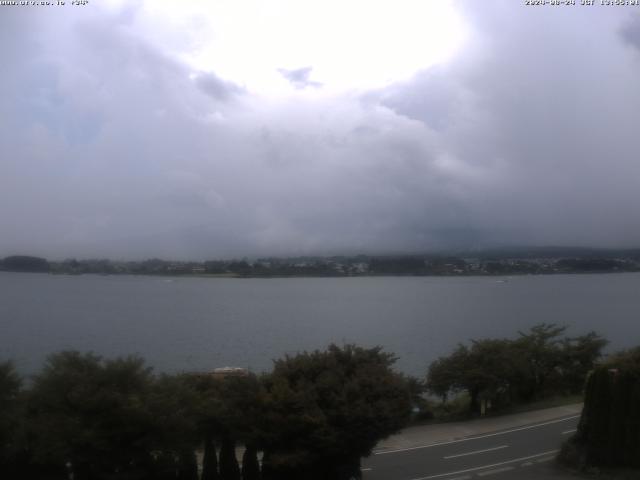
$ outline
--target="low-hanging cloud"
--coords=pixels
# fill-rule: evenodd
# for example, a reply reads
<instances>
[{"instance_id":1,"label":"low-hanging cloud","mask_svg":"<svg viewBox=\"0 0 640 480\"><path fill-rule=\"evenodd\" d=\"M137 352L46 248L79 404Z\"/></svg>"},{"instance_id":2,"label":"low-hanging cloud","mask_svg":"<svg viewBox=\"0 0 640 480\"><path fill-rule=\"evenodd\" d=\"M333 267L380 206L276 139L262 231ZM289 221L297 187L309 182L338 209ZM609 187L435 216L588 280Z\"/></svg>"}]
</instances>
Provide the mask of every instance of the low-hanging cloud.
<instances>
[{"instance_id":1,"label":"low-hanging cloud","mask_svg":"<svg viewBox=\"0 0 640 480\"><path fill-rule=\"evenodd\" d=\"M457 4L472 29L465 47L450 61L417 73L412 79L373 91L319 94L309 79L312 66L285 74L293 84L292 94L274 102L212 72L197 72L138 33L135 12L93 15L40 15L14 10L1 19L0 40L23 32L23 50L3 49L1 87L12 94L0 97L0 141L3 146L0 181L0 254L31 252L53 257L80 256L203 258L258 254L415 251L521 243L623 246L640 244L640 222L637 214L640 138L637 134L640 93L634 87L640 66L635 43L638 17L622 11L578 9L528 9L502 2L474 6L470 1Z\"/></svg>"}]
</instances>

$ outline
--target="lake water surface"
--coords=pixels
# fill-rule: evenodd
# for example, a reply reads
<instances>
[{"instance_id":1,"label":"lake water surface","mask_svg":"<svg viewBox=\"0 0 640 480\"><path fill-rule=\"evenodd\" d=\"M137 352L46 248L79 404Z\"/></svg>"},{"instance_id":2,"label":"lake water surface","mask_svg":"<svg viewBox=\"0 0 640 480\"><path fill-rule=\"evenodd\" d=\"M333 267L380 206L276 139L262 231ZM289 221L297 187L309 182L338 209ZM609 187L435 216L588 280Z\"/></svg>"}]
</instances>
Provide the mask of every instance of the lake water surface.
<instances>
[{"instance_id":1,"label":"lake water surface","mask_svg":"<svg viewBox=\"0 0 640 480\"><path fill-rule=\"evenodd\" d=\"M43 274L0 273L0 360L12 358L22 373L37 372L47 354L64 349L90 350L106 356L139 354L160 371L207 370L226 365L248 367L255 371L269 370L273 358L307 349L324 348L329 342L354 342L364 346L380 345L398 355L397 369L422 376L431 360L448 353L459 342L481 337L510 337L539 322L553 322L569 326L568 334L581 334L594 329L611 341L610 349L626 348L640 343L640 274L575 275L496 277L387 277L252 279L208 278L176 278L133 276L58 276Z\"/></svg>"}]
</instances>

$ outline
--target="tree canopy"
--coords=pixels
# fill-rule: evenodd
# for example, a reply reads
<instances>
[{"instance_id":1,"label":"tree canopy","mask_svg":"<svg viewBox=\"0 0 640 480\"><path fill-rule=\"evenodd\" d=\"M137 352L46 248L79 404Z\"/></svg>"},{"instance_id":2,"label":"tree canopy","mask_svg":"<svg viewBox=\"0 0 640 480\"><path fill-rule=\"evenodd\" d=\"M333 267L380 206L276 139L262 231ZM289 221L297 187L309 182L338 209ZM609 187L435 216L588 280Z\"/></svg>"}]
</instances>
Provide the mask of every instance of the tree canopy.
<instances>
[{"instance_id":1,"label":"tree canopy","mask_svg":"<svg viewBox=\"0 0 640 480\"><path fill-rule=\"evenodd\" d=\"M91 478L99 473L140 470L147 461L150 442L149 434L153 429L155 420L148 406L152 380L151 372L140 358L132 357L113 360L104 360L92 354L82 354L70 351L50 356L42 372L36 376L30 394L29 411L31 432L35 442L33 446L33 454L37 463L60 465L70 463L73 467L76 479Z\"/></svg>"},{"instance_id":2,"label":"tree canopy","mask_svg":"<svg viewBox=\"0 0 640 480\"><path fill-rule=\"evenodd\" d=\"M0 269L16 272L47 272L51 269L49 263L45 258L21 255L5 257L0 263Z\"/></svg>"},{"instance_id":3,"label":"tree canopy","mask_svg":"<svg viewBox=\"0 0 640 480\"><path fill-rule=\"evenodd\" d=\"M265 424L264 450L267 469L272 472L273 478L342 479L360 475L359 458L368 455L379 440L397 431L406 424L410 413L410 394L404 379L390 368L396 359L391 354L383 352L381 348L366 349L352 345L341 347L332 344L327 350L301 354L276 361L272 374L266 379Z\"/></svg>"},{"instance_id":4,"label":"tree canopy","mask_svg":"<svg viewBox=\"0 0 640 480\"><path fill-rule=\"evenodd\" d=\"M490 400L497 406L515 402L535 400L552 394L577 393L582 390L587 374L594 366L607 342L594 331L578 337L562 337L567 328L545 323L534 326L528 332L520 332L517 339L492 339L472 340L469 346L460 344L449 356L441 357L430 365L427 375L427 389L445 401L448 395L464 391L470 396L470 412L479 413L481 400Z\"/></svg>"},{"instance_id":5,"label":"tree canopy","mask_svg":"<svg viewBox=\"0 0 640 480\"><path fill-rule=\"evenodd\" d=\"M423 384L392 370L396 358L379 347L369 348L331 345L325 350L301 353L276 360L271 373L218 376L206 373L155 375L139 356L106 359L91 353L67 351L51 355L30 384L24 385L11 363L0 363L0 474L3 478L66 479L71 473L75 479L180 480L285 480L303 478L307 480L343 480L360 477L360 458L369 455L379 441L406 426L413 406L422 402ZM542 324L514 339L481 339L459 346L449 355L431 363L427 385L430 392L443 397L466 390L474 412L484 400L504 404L522 399L538 398L560 385L567 389L580 388L585 376L599 356L605 341L593 332L576 338L562 337L564 328ZM244 446L241 469L238 463L235 446ZM198 470L196 451L202 451L202 472ZM257 461L260 450L263 454L262 463Z\"/></svg>"},{"instance_id":6,"label":"tree canopy","mask_svg":"<svg viewBox=\"0 0 640 480\"><path fill-rule=\"evenodd\" d=\"M11 362L0 363L0 477L2 477L2 473L9 474L9 464L11 460L16 454L19 447L16 443L19 426L20 395L22 383Z\"/></svg>"},{"instance_id":7,"label":"tree canopy","mask_svg":"<svg viewBox=\"0 0 640 480\"><path fill-rule=\"evenodd\" d=\"M327 350L290 356L276 361L271 374L219 377L207 374L155 375L140 357L106 359L91 353L67 351L51 355L28 388L21 388L21 380L10 363L0 364L0 473L9 478L66 479L71 473L75 479L180 480L250 480L274 478L340 479L359 475L360 456L369 454L377 441L401 428L409 417L410 398L406 380L391 369L395 357L377 348L367 349L349 345L342 347L332 345ZM237 444L245 447L241 470L235 451ZM201 477L198 470L196 453L203 450ZM264 453L262 469L258 460L258 450Z\"/></svg>"},{"instance_id":8,"label":"tree canopy","mask_svg":"<svg viewBox=\"0 0 640 480\"><path fill-rule=\"evenodd\" d=\"M562 448L562 459L580 467L592 466L640 468L640 383L640 346L611 356L604 364L597 367L589 376L585 393L585 402L577 432Z\"/></svg>"}]
</instances>

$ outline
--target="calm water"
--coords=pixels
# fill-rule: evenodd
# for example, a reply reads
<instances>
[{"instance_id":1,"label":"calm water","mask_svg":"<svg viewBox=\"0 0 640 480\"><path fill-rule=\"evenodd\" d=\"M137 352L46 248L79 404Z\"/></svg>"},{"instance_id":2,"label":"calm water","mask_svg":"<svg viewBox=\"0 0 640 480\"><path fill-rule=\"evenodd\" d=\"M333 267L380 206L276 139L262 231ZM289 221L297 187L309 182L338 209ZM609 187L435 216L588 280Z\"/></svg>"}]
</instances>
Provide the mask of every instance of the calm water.
<instances>
[{"instance_id":1,"label":"calm water","mask_svg":"<svg viewBox=\"0 0 640 480\"><path fill-rule=\"evenodd\" d=\"M90 350L108 356L139 353L158 371L205 370L226 365L250 367L254 372L269 369L273 358L305 349L323 348L330 342L354 342L366 346L381 345L400 356L397 368L408 373L422 374L431 360L450 351L457 343L472 338L509 336L538 322L554 322L570 326L569 333L578 334L594 329L608 338L615 349L640 344L640 274L525 276L500 279L493 277L452 278L398 277L357 278L230 279L137 277L132 276L62 276L0 273L0 359L12 358L23 373L37 372L46 354L64 349Z\"/></svg>"}]
</instances>

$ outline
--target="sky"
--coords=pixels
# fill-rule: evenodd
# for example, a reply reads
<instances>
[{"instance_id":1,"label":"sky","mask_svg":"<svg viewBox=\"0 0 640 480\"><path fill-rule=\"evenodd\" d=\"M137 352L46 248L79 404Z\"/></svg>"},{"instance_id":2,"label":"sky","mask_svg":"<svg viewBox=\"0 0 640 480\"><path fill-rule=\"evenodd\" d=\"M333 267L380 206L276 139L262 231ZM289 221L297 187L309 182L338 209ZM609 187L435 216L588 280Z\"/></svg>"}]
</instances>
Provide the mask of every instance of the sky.
<instances>
[{"instance_id":1,"label":"sky","mask_svg":"<svg viewBox=\"0 0 640 480\"><path fill-rule=\"evenodd\" d=\"M0 255L33 254L55 259L77 257L205 259L271 255L413 253L445 249L471 249L510 245L559 245L609 247L640 247L640 6L527 6L515 1L333 0L182 0L93 0L84 5L0 6Z\"/></svg>"}]
</instances>

